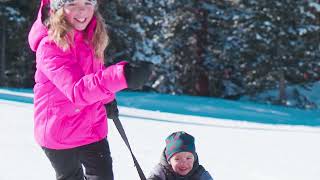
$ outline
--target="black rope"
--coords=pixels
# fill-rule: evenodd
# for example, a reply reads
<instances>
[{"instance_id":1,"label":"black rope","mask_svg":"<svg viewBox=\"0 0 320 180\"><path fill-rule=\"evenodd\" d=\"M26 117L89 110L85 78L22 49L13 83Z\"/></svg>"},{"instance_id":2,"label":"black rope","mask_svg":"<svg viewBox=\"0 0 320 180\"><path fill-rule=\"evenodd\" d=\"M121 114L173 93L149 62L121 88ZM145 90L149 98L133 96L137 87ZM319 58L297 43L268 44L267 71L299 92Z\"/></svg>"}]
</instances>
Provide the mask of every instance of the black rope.
<instances>
[{"instance_id":1,"label":"black rope","mask_svg":"<svg viewBox=\"0 0 320 180\"><path fill-rule=\"evenodd\" d=\"M128 148L130 152L136 168L138 172L139 176L141 180L146 180L146 178L136 158L133 153L131 148L127 137L125 131L119 118L119 113L116 100L113 101L109 103L105 106L107 111L108 117L109 119L113 119L113 121L117 129L123 140Z\"/></svg>"}]
</instances>

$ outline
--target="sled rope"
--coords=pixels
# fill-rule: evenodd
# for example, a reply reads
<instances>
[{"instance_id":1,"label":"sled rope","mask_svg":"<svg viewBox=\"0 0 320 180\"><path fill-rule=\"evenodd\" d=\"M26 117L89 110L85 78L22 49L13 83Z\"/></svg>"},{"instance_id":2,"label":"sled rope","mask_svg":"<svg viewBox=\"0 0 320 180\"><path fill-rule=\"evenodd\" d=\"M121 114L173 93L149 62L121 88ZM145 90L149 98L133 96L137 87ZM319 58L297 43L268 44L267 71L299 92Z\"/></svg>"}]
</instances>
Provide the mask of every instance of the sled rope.
<instances>
[{"instance_id":1,"label":"sled rope","mask_svg":"<svg viewBox=\"0 0 320 180\"><path fill-rule=\"evenodd\" d=\"M107 115L108 113L108 118L113 119L113 121L118 131L126 145L130 152L136 168L138 172L139 176L141 180L146 180L146 178L136 158L133 153L131 148L127 137L125 131L119 118L119 112L117 106L117 101L115 100L110 103L106 105Z\"/></svg>"},{"instance_id":2,"label":"sled rope","mask_svg":"<svg viewBox=\"0 0 320 180\"><path fill-rule=\"evenodd\" d=\"M141 180L146 180L146 178L136 158L133 153L128 140L125 132L121 123L121 121L120 121L118 116L117 116L113 118L113 121L118 131L122 138L129 150L133 159L134 163L139 175Z\"/></svg>"}]
</instances>

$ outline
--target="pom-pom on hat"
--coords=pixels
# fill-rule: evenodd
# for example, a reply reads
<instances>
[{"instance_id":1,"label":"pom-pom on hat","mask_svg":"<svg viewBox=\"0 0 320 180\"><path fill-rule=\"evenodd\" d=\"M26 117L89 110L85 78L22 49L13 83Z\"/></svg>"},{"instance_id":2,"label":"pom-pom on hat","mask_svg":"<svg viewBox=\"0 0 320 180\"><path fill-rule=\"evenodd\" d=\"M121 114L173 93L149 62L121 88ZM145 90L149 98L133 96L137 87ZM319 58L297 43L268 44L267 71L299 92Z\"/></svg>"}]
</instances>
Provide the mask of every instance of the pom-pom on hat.
<instances>
[{"instance_id":1,"label":"pom-pom on hat","mask_svg":"<svg viewBox=\"0 0 320 180\"><path fill-rule=\"evenodd\" d=\"M166 138L166 147L165 151L166 159L169 161L172 156L177 153L182 152L190 152L193 154L195 154L195 148L194 137L191 135L185 132L181 131L177 132L175 132L170 135Z\"/></svg>"}]
</instances>

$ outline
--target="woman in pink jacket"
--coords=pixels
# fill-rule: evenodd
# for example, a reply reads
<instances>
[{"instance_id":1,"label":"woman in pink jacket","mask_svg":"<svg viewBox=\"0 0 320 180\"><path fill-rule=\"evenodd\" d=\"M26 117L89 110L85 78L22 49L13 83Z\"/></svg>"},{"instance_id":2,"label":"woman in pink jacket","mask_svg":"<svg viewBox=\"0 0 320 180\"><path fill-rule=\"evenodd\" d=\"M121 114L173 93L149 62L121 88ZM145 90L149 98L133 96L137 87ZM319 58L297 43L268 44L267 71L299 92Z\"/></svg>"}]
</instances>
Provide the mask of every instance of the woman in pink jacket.
<instances>
[{"instance_id":1,"label":"woman in pink jacket","mask_svg":"<svg viewBox=\"0 0 320 180\"><path fill-rule=\"evenodd\" d=\"M105 68L103 64L103 55L108 43L108 39L103 18L99 14L96 0L42 0L37 19L34 23L29 34L29 43L32 50L36 52L36 67L34 93L34 130L35 138L44 151L56 172L56 179L61 180L81 180L85 178L89 180L113 180L112 163L107 137L108 131L107 117L104 104L113 101L115 97L115 93L126 88L136 88L143 85L150 74L152 66L146 63L137 67L123 62ZM84 174L82 167L86 168Z\"/></svg>"}]
</instances>

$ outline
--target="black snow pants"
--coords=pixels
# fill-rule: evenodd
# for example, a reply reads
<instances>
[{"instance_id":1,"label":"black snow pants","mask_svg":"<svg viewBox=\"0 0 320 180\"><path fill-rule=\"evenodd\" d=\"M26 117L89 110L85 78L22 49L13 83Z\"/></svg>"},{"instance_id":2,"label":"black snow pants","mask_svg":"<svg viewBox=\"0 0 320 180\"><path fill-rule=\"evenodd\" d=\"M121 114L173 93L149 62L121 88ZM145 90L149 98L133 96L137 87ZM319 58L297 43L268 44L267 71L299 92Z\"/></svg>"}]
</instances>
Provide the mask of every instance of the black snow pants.
<instances>
[{"instance_id":1,"label":"black snow pants","mask_svg":"<svg viewBox=\"0 0 320 180\"><path fill-rule=\"evenodd\" d=\"M49 159L56 173L56 179L59 180L113 180L112 159L110 153L109 145L107 139L102 140L91 144L78 147L70 149L58 150L50 149L43 147L42 148ZM85 174L83 171L83 166L85 170Z\"/></svg>"}]
</instances>

